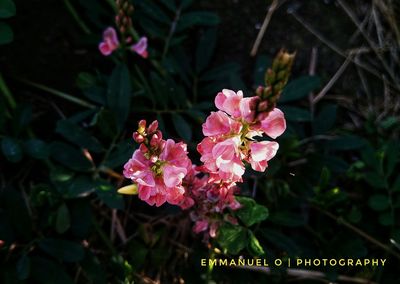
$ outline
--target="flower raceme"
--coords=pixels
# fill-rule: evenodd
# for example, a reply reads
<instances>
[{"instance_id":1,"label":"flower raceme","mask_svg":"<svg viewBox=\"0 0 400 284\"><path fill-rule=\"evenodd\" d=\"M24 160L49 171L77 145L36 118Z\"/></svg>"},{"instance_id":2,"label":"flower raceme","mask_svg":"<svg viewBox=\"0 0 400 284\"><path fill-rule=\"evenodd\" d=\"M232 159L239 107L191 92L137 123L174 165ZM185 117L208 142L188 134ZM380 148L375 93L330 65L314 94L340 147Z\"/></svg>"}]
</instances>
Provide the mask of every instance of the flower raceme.
<instances>
[{"instance_id":1,"label":"flower raceme","mask_svg":"<svg viewBox=\"0 0 400 284\"><path fill-rule=\"evenodd\" d=\"M146 128L146 122L142 120L139 124L139 130L133 134L136 142L140 143L140 147L134 152L132 158L124 165L124 176L130 179L138 185L138 193L141 200L145 201L150 205L160 206L166 202L171 204L178 205L184 200L184 196L185 190L182 185L183 179L191 168L191 162L187 155L186 144L182 143L175 143L172 139L163 140L161 132L157 129L159 124L155 121Z\"/></svg>"},{"instance_id":2,"label":"flower raceme","mask_svg":"<svg viewBox=\"0 0 400 284\"><path fill-rule=\"evenodd\" d=\"M139 148L134 152L132 158L124 165L124 176L130 179L136 184L139 198L151 205L160 206L166 202L191 210L191 218L195 223L193 230L197 233L202 232L206 233L204 238L215 237L218 228L222 222L227 221L234 224L238 221L224 211L228 209L235 210L241 207L235 196L239 189L236 184L242 181L242 177L245 171L245 165L249 164L253 170L263 172L268 167L268 163L277 153L279 146L278 142L265 140L264 135L274 139L281 135L286 130L286 124L283 112L275 107L268 107L267 101L261 101L260 96L244 97L241 91L236 92L225 89L215 97L215 105L219 110L210 114L202 126L202 130L205 137L197 147L202 165L194 166L188 156L186 145L182 142L177 143L170 139L164 141L156 120L147 127L144 120L140 121L138 129L133 135L134 140L139 144Z\"/></svg>"},{"instance_id":3,"label":"flower raceme","mask_svg":"<svg viewBox=\"0 0 400 284\"><path fill-rule=\"evenodd\" d=\"M120 43L117 34L116 30L112 27L108 27L103 33L103 40L100 42L99 47L100 52L105 56L109 56L116 50L120 47ZM148 58L148 50L147 52L148 41L147 37L141 37L138 42L130 46L129 49L144 58ZM127 45L132 40L129 36L126 41Z\"/></svg>"},{"instance_id":4,"label":"flower raceme","mask_svg":"<svg viewBox=\"0 0 400 284\"><path fill-rule=\"evenodd\" d=\"M204 169L209 172L213 180L221 180L235 182L241 182L245 169L244 162L249 163L254 170L263 172L268 165L268 161L274 157L279 147L278 142L264 141L257 141L254 137L260 137L264 134L274 139L282 134L286 128L286 124L283 112L276 108L268 113L258 112L257 107L259 104L259 97L255 96L244 99L242 91L236 92L225 89L216 96L215 100L215 104L219 111L217 112L212 112L203 125L203 133L206 137L202 141L197 148L201 156L201 160L204 164Z\"/></svg>"}]
</instances>

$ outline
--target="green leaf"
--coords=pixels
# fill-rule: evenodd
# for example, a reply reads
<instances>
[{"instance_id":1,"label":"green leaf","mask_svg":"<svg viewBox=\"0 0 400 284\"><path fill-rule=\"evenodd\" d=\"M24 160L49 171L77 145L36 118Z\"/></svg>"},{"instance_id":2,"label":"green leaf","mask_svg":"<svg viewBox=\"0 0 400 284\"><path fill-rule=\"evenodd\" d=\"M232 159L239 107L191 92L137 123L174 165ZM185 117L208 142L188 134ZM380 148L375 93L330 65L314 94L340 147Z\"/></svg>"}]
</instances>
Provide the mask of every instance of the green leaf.
<instances>
[{"instance_id":1,"label":"green leaf","mask_svg":"<svg viewBox=\"0 0 400 284\"><path fill-rule=\"evenodd\" d=\"M99 261L98 258L88 251L83 261L81 262L82 268L88 277L91 282L89 283L98 284L106 284L106 277L104 271L101 266Z\"/></svg>"},{"instance_id":2,"label":"green leaf","mask_svg":"<svg viewBox=\"0 0 400 284\"><path fill-rule=\"evenodd\" d=\"M225 250L231 254L238 254L241 250L247 246L248 242L247 229L241 226L229 224L230 223L226 223L220 227L218 233L217 240L221 248Z\"/></svg>"},{"instance_id":3,"label":"green leaf","mask_svg":"<svg viewBox=\"0 0 400 284\"><path fill-rule=\"evenodd\" d=\"M295 255L299 253L299 248L293 240L286 235L279 232L275 230L262 228L264 229L260 229L261 236L275 246L287 252L291 255Z\"/></svg>"},{"instance_id":4,"label":"green leaf","mask_svg":"<svg viewBox=\"0 0 400 284\"><path fill-rule=\"evenodd\" d=\"M389 206L389 200L388 196L380 194L377 194L373 195L369 198L368 205L374 210L378 211L382 211L388 208Z\"/></svg>"},{"instance_id":5,"label":"green leaf","mask_svg":"<svg viewBox=\"0 0 400 284\"><path fill-rule=\"evenodd\" d=\"M177 26L177 32L179 32L192 27L195 26L214 26L218 24L219 22L219 18L215 13L209 12L190 12L183 14L179 20Z\"/></svg>"},{"instance_id":6,"label":"green leaf","mask_svg":"<svg viewBox=\"0 0 400 284\"><path fill-rule=\"evenodd\" d=\"M0 18L8 18L14 16L16 13L16 7L13 1L11 0L0 0ZM1 31L0 33L1 35Z\"/></svg>"},{"instance_id":7,"label":"green leaf","mask_svg":"<svg viewBox=\"0 0 400 284\"><path fill-rule=\"evenodd\" d=\"M259 55L257 58L255 65L254 74L254 84L256 87L264 85L265 83L264 79L268 66L270 66L272 62L271 63L271 58L265 55Z\"/></svg>"},{"instance_id":8,"label":"green leaf","mask_svg":"<svg viewBox=\"0 0 400 284\"><path fill-rule=\"evenodd\" d=\"M264 220L267 219L269 213L267 208L256 203L252 198L244 197L236 197L237 201L243 206L238 210L237 209L236 214L246 226L251 226Z\"/></svg>"},{"instance_id":9,"label":"green leaf","mask_svg":"<svg viewBox=\"0 0 400 284\"><path fill-rule=\"evenodd\" d=\"M11 43L13 41L14 37L13 31L12 30L8 24L1 22L0 23L0 45L5 44Z\"/></svg>"},{"instance_id":10,"label":"green leaf","mask_svg":"<svg viewBox=\"0 0 400 284\"><path fill-rule=\"evenodd\" d=\"M117 190L114 185L111 184L105 181L99 181L96 187L96 192L101 201L102 201L109 207L115 209L123 210L124 208L124 203L122 195L117 193Z\"/></svg>"},{"instance_id":11,"label":"green leaf","mask_svg":"<svg viewBox=\"0 0 400 284\"><path fill-rule=\"evenodd\" d=\"M143 12L149 16L149 17L158 22L166 24L170 24L171 23L171 19L167 16L159 6L152 1L140 1L139 4Z\"/></svg>"},{"instance_id":12,"label":"green leaf","mask_svg":"<svg viewBox=\"0 0 400 284\"><path fill-rule=\"evenodd\" d=\"M359 223L361 221L362 217L362 213L357 207L353 206L350 212L347 216L348 220L353 223Z\"/></svg>"},{"instance_id":13,"label":"green leaf","mask_svg":"<svg viewBox=\"0 0 400 284\"><path fill-rule=\"evenodd\" d=\"M67 120L59 120L57 124L56 132L60 134L68 140L73 143L83 148L86 148L91 151L96 152L102 152L103 148L99 141L91 135L86 131L77 125Z\"/></svg>"},{"instance_id":14,"label":"green leaf","mask_svg":"<svg viewBox=\"0 0 400 284\"><path fill-rule=\"evenodd\" d=\"M262 247L252 231L248 230L249 238L249 245L248 243L249 249L254 255L259 256L265 255L265 253Z\"/></svg>"},{"instance_id":15,"label":"green leaf","mask_svg":"<svg viewBox=\"0 0 400 284\"><path fill-rule=\"evenodd\" d=\"M24 142L24 151L30 156L36 159L47 159L50 153L50 150L47 144L41 140L37 139L30 139Z\"/></svg>"},{"instance_id":16,"label":"green leaf","mask_svg":"<svg viewBox=\"0 0 400 284\"><path fill-rule=\"evenodd\" d=\"M307 96L314 90L320 87L321 83L320 78L317 76L302 76L288 83L288 84L284 89L280 99L280 103L285 103L297 100Z\"/></svg>"},{"instance_id":17,"label":"green leaf","mask_svg":"<svg viewBox=\"0 0 400 284\"><path fill-rule=\"evenodd\" d=\"M386 159L386 163L385 168L386 170L385 173L388 178L392 173L394 171L395 167L399 160L399 152L400 154L398 143L393 141L390 141L387 145L385 153Z\"/></svg>"},{"instance_id":18,"label":"green leaf","mask_svg":"<svg viewBox=\"0 0 400 284\"><path fill-rule=\"evenodd\" d=\"M66 240L49 238L47 238L38 242L38 246L45 252L54 257L60 260L67 262L78 262L82 260L84 256L84 249L80 244Z\"/></svg>"},{"instance_id":19,"label":"green leaf","mask_svg":"<svg viewBox=\"0 0 400 284\"><path fill-rule=\"evenodd\" d=\"M378 173L369 171L364 174L364 178L367 183L374 188L378 189L379 188L385 188L386 184L386 180Z\"/></svg>"},{"instance_id":20,"label":"green leaf","mask_svg":"<svg viewBox=\"0 0 400 284\"><path fill-rule=\"evenodd\" d=\"M270 215L269 220L276 224L289 227L297 227L305 225L305 221L303 217L299 214L295 214L285 211L280 211Z\"/></svg>"},{"instance_id":21,"label":"green leaf","mask_svg":"<svg viewBox=\"0 0 400 284\"><path fill-rule=\"evenodd\" d=\"M284 112L285 118L289 121L295 121L299 122L306 121L310 121L311 119L311 114L309 110L302 108L287 106L281 106L280 109Z\"/></svg>"},{"instance_id":22,"label":"green leaf","mask_svg":"<svg viewBox=\"0 0 400 284\"><path fill-rule=\"evenodd\" d=\"M57 212L56 223L55 227L57 232L60 234L62 234L66 232L70 227L70 216L68 208L65 203L62 203L60 207L58 208Z\"/></svg>"},{"instance_id":23,"label":"green leaf","mask_svg":"<svg viewBox=\"0 0 400 284\"><path fill-rule=\"evenodd\" d=\"M352 135L346 135L333 140L328 141L327 144L330 149L339 150L351 150L358 149L364 146L366 143L365 139L362 138L358 136Z\"/></svg>"},{"instance_id":24,"label":"green leaf","mask_svg":"<svg viewBox=\"0 0 400 284\"><path fill-rule=\"evenodd\" d=\"M135 149L131 142L131 139L121 142L115 147L111 153L107 158L104 163L105 166L113 169L122 165L127 162L129 158L131 158L133 153ZM165 134L165 132L162 133Z\"/></svg>"},{"instance_id":25,"label":"green leaf","mask_svg":"<svg viewBox=\"0 0 400 284\"><path fill-rule=\"evenodd\" d=\"M19 162L22 158L22 151L18 141L16 139L8 137L6 137L2 139L1 144L2 151L7 160L13 163L15 163Z\"/></svg>"},{"instance_id":26,"label":"green leaf","mask_svg":"<svg viewBox=\"0 0 400 284\"><path fill-rule=\"evenodd\" d=\"M28 256L25 254L23 254L19 259L17 263L16 270L17 270L18 280L25 280L29 277L31 266L30 260Z\"/></svg>"},{"instance_id":27,"label":"green leaf","mask_svg":"<svg viewBox=\"0 0 400 284\"><path fill-rule=\"evenodd\" d=\"M380 213L379 219L379 223L384 226L392 226L395 222L395 220L391 212L386 212L381 214Z\"/></svg>"},{"instance_id":28,"label":"green leaf","mask_svg":"<svg viewBox=\"0 0 400 284\"><path fill-rule=\"evenodd\" d=\"M109 79L108 89L107 94L107 100L109 108L114 111L117 116L118 124L121 129L128 116L130 109L130 105L131 101L132 93L130 78L130 74L128 68L123 64L118 64L114 69Z\"/></svg>"},{"instance_id":29,"label":"green leaf","mask_svg":"<svg viewBox=\"0 0 400 284\"><path fill-rule=\"evenodd\" d=\"M199 41L197 45L196 54L196 72L199 73L203 71L207 66L209 63L214 52L217 36L217 30L213 28L205 31L200 37Z\"/></svg>"},{"instance_id":30,"label":"green leaf","mask_svg":"<svg viewBox=\"0 0 400 284\"><path fill-rule=\"evenodd\" d=\"M62 265L57 263L41 257L31 257L31 273L33 280L38 282L32 282L43 284L55 284L53 283L62 284L72 284L74 283L70 276L66 273Z\"/></svg>"},{"instance_id":31,"label":"green leaf","mask_svg":"<svg viewBox=\"0 0 400 284\"><path fill-rule=\"evenodd\" d=\"M192 130L190 126L182 116L176 113L173 113L172 116L173 123L176 130L180 137L181 137L187 142L191 141L192 137Z\"/></svg>"},{"instance_id":32,"label":"green leaf","mask_svg":"<svg viewBox=\"0 0 400 284\"><path fill-rule=\"evenodd\" d=\"M63 165L74 170L79 171L87 171L92 169L92 164L84 155L81 151L67 144L60 142L55 142L51 144L51 157Z\"/></svg>"},{"instance_id":33,"label":"green leaf","mask_svg":"<svg viewBox=\"0 0 400 284\"><path fill-rule=\"evenodd\" d=\"M333 126L335 122L336 118L337 106L332 104L326 104L328 105L324 105L317 115L315 119L313 121L313 129L314 135L318 135L323 134L330 130Z\"/></svg>"}]
</instances>

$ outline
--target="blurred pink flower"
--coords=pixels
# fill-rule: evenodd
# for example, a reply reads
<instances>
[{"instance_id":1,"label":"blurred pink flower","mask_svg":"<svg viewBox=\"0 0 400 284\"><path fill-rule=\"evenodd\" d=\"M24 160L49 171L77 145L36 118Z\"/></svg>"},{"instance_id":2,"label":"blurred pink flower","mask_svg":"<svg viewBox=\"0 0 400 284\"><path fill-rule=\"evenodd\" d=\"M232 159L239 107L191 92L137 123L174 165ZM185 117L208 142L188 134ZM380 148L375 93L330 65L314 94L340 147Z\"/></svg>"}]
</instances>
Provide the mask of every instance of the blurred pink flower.
<instances>
[{"instance_id":1,"label":"blurred pink flower","mask_svg":"<svg viewBox=\"0 0 400 284\"><path fill-rule=\"evenodd\" d=\"M103 32L103 40L99 45L99 49L101 53L105 56L109 55L115 50L119 47L119 42L115 28L109 27Z\"/></svg>"},{"instance_id":2,"label":"blurred pink flower","mask_svg":"<svg viewBox=\"0 0 400 284\"><path fill-rule=\"evenodd\" d=\"M140 55L141 57L146 58L148 57L148 50L147 52L148 41L147 37L141 37L138 42L130 47L130 49Z\"/></svg>"}]
</instances>

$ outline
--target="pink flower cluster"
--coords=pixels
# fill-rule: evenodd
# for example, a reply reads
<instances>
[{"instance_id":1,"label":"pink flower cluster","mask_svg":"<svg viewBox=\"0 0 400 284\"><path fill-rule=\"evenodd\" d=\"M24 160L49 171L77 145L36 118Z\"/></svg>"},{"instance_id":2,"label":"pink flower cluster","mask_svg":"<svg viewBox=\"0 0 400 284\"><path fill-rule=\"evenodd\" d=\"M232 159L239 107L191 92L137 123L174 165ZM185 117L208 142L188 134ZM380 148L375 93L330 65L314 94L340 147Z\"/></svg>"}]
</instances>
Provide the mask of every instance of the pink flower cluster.
<instances>
[{"instance_id":1,"label":"pink flower cluster","mask_svg":"<svg viewBox=\"0 0 400 284\"><path fill-rule=\"evenodd\" d=\"M100 52L105 56L111 55L112 53L120 47L120 43L115 29L111 27L108 27L103 33L103 39L101 43L100 41L99 48ZM147 37L141 37L138 42L130 46L129 49L144 58L148 58L147 43ZM128 45L131 40L131 38L128 38L126 42Z\"/></svg>"},{"instance_id":2,"label":"pink flower cluster","mask_svg":"<svg viewBox=\"0 0 400 284\"><path fill-rule=\"evenodd\" d=\"M259 104L259 97L256 96L252 97L244 98L242 91L236 92L225 89L215 97L215 104L219 111L211 113L203 125L203 134L206 136L198 146L198 150L201 155L201 160L204 164L204 170L210 173L210 177L215 181L220 181L241 182L245 169L244 162L249 163L254 170L263 172L268 165L268 161L274 157L279 147L278 142L264 141L257 141L253 138L265 134L272 138L276 138L284 132L286 128L286 124L283 113L279 109L275 108L269 113L257 113L257 107Z\"/></svg>"},{"instance_id":3,"label":"pink flower cluster","mask_svg":"<svg viewBox=\"0 0 400 284\"><path fill-rule=\"evenodd\" d=\"M163 140L156 120L147 127L145 121L140 121L138 131L134 133L134 140L140 144L139 149L135 151L131 159L125 165L123 175L138 184L138 197L151 205L159 206L167 202L191 210L190 215L195 224L193 229L195 233L203 232L206 239L216 236L217 230L221 223L227 221L234 224L238 221L227 213L225 209L237 210L241 206L235 198L235 194L240 190L235 183L242 182L246 162L255 170L262 172L267 168L269 160L274 157L279 147L277 142L264 140L258 141L256 137L262 138L264 134L269 137L274 139L283 133L286 128L284 114L277 107L268 112L266 101L261 102L259 96L249 97L243 97L243 93L225 89L215 97L215 104L219 111L211 113L202 126L203 133L206 137L198 145L197 149L201 156L202 166L195 167L188 158L185 143L175 143L172 139Z\"/></svg>"},{"instance_id":4,"label":"pink flower cluster","mask_svg":"<svg viewBox=\"0 0 400 284\"><path fill-rule=\"evenodd\" d=\"M134 152L132 158L124 165L124 176L130 179L138 185L138 190L139 198L151 205L160 206L166 202L177 205L184 201L184 196L185 190L182 184L182 180L191 169L192 165L190 160L187 155L186 144L182 143L175 143L172 139L163 140L161 131L158 130L158 123L156 120L146 128L146 123L143 119L139 124L139 130L133 134L136 142L140 143L140 147Z\"/></svg>"}]
</instances>

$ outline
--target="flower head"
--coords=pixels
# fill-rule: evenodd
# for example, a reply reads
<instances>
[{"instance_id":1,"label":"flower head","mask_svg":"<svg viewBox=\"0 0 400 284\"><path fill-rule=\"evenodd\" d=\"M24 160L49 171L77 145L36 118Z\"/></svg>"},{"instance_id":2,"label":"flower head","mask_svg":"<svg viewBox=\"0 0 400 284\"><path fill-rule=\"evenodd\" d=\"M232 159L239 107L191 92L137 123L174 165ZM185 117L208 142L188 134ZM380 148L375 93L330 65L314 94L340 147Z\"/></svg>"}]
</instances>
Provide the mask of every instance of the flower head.
<instances>
[{"instance_id":1,"label":"flower head","mask_svg":"<svg viewBox=\"0 0 400 284\"><path fill-rule=\"evenodd\" d=\"M184 198L185 189L182 185L183 179L191 168L191 162L187 156L186 144L181 142L177 143L170 139L163 141L161 133L158 129L158 124L156 120L146 128L146 121L143 120L139 122L138 130L134 134L134 140L141 144L139 148L134 152L132 158L124 165L124 176L131 179L134 182L138 184L138 190L139 198L151 205L160 206L166 202L173 204L179 204Z\"/></svg>"}]
</instances>

